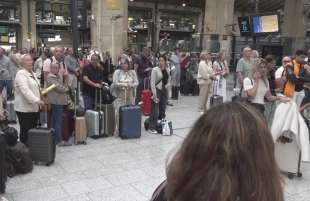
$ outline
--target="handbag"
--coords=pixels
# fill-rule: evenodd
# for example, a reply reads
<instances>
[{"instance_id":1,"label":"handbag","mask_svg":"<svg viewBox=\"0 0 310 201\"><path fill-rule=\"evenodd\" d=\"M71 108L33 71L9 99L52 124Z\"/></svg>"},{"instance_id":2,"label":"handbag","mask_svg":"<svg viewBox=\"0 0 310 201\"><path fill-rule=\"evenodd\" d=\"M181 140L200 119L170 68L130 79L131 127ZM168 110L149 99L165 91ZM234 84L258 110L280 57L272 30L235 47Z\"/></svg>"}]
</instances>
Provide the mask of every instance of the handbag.
<instances>
[{"instance_id":1,"label":"handbag","mask_svg":"<svg viewBox=\"0 0 310 201\"><path fill-rule=\"evenodd\" d=\"M165 136L171 136L173 134L172 123L171 121L163 120L162 121L162 135Z\"/></svg>"}]
</instances>

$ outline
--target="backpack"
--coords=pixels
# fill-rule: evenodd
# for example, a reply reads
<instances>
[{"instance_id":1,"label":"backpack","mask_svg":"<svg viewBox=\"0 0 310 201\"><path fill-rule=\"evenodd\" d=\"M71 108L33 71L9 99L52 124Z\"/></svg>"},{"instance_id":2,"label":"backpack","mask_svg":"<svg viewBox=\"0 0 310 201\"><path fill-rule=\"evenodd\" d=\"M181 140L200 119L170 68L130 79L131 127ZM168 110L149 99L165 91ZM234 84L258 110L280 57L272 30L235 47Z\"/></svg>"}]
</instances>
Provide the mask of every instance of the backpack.
<instances>
[{"instance_id":1,"label":"backpack","mask_svg":"<svg viewBox=\"0 0 310 201\"><path fill-rule=\"evenodd\" d=\"M31 172L33 168L33 163L30 154L29 150L23 143L19 142L14 146L8 146L7 151L7 155L6 159L8 166L8 176L11 177L15 176L15 174L23 174Z\"/></svg>"},{"instance_id":2,"label":"backpack","mask_svg":"<svg viewBox=\"0 0 310 201\"><path fill-rule=\"evenodd\" d=\"M6 127L8 128L3 129L4 136L7 144L9 146L15 146L17 144L18 138L18 132L15 128L11 127Z\"/></svg>"}]
</instances>

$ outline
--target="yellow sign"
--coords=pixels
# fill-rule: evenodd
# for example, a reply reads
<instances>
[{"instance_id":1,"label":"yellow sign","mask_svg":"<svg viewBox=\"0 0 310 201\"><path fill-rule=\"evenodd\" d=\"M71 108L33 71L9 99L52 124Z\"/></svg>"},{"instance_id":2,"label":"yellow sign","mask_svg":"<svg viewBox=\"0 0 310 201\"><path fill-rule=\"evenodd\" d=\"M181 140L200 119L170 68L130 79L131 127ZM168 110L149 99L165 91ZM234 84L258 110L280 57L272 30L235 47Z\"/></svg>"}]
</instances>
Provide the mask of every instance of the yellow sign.
<instances>
[{"instance_id":1,"label":"yellow sign","mask_svg":"<svg viewBox=\"0 0 310 201\"><path fill-rule=\"evenodd\" d=\"M121 0L105 0L107 8L107 9L112 10L120 10L121 8Z\"/></svg>"}]
</instances>

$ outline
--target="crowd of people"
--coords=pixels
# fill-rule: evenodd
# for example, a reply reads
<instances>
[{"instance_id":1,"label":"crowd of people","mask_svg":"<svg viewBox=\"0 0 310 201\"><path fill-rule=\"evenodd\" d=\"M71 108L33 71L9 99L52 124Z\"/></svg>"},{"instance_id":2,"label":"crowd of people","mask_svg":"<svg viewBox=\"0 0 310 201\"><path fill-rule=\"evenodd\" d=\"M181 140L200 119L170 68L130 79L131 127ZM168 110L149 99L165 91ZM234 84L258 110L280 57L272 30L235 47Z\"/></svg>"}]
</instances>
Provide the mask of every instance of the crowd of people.
<instances>
[{"instance_id":1,"label":"crowd of people","mask_svg":"<svg viewBox=\"0 0 310 201\"><path fill-rule=\"evenodd\" d=\"M162 54L153 52L148 48L144 48L140 54L134 54L131 49L125 49L121 51L114 66L109 52L104 53L100 53L96 51L91 51L79 54L78 58L74 57L72 48L55 47L50 49L48 48L41 49L39 56L34 49L29 51L25 49L19 52L15 49L5 52L3 48L0 48L0 59L1 77L0 82L1 98L3 105L0 109L0 118L4 119L7 115L4 111L7 100L15 100L15 109L20 125L20 141L27 144L27 134L28 130L35 127L46 119L47 126L55 129L56 142L60 145L70 145L68 139L64 140L62 132L63 123L62 118L63 113L67 111L75 96L78 96L79 104L86 110L95 110L96 104L97 91L101 90L106 93L102 101L104 103L114 102L115 108L116 118L118 118L118 111L121 106L130 104L135 105L141 104L141 94L144 89L149 88L152 92L152 111L150 117L150 131L156 133L155 127L158 120L165 118L166 105L173 105L170 100L177 100L184 90L184 85L186 78L186 71L190 65L190 60L189 53L183 50L177 49L170 53ZM42 90L54 85L53 89L43 96ZM117 135L118 127L116 119L115 135ZM47 115L42 117L44 111ZM81 89L80 93L76 89Z\"/></svg>"},{"instance_id":2,"label":"crowd of people","mask_svg":"<svg viewBox=\"0 0 310 201\"><path fill-rule=\"evenodd\" d=\"M208 102L211 93L223 96L223 102L228 102L226 80L231 71L224 52L220 52L215 58L208 52L201 52L197 73L197 82L200 88L199 97L199 111L203 114L198 120L178 151L169 162L167 172L167 180L160 187L154 195L154 200L269 200L284 201L283 192L279 171L274 158L274 143L268 127L277 104L288 102L292 100L301 107L310 101L310 77L309 52L299 49L294 56L283 56L281 68L276 67L277 58L271 54L261 59L258 52L246 46L236 67L236 71L238 76L236 86L240 88L237 94L240 101L227 103L209 109ZM55 138L58 145L71 145L63 136L62 131L63 124L62 115L69 107L69 103L80 94L78 90L81 84L81 98L84 110L95 109L97 100L97 90L107 91L104 102L114 102L117 120L119 107L126 105L141 104L141 93L148 86L152 92L152 105L149 121L151 133L156 133L156 121L166 118L166 108L170 100L176 100L185 91L186 73L191 64L190 55L185 51L176 48L174 52L164 54L154 53L145 47L140 55L134 53L129 49L120 52L116 65L113 65L109 52L103 53L92 51L76 59L71 48L57 47L51 50L46 48L37 59L32 51L23 50L22 53L14 52L5 53L4 49L0 48L0 81L1 99L0 118L6 118L4 111L6 100L15 100L15 110L17 114L20 126L20 141L27 145L27 136L28 130L37 126L40 118L40 112L45 111L50 114L47 122L48 126L55 129ZM44 96L41 89L54 88ZM118 136L118 120L114 135ZM248 103L254 107L247 107ZM251 134L255 130L257 135Z\"/></svg>"}]
</instances>

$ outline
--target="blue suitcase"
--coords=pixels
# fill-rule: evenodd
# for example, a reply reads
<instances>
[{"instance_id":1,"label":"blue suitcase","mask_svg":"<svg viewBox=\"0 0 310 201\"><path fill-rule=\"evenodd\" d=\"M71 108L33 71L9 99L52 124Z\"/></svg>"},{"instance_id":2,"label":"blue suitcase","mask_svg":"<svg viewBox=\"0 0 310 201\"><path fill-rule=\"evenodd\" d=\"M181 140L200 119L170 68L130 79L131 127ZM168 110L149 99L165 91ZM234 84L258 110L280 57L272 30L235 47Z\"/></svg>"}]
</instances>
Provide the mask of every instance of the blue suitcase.
<instances>
[{"instance_id":1,"label":"blue suitcase","mask_svg":"<svg viewBox=\"0 0 310 201\"><path fill-rule=\"evenodd\" d=\"M140 138L141 136L141 108L140 106L128 105L126 106L124 106L120 107L119 112L119 136L123 139L129 139Z\"/></svg>"}]
</instances>

